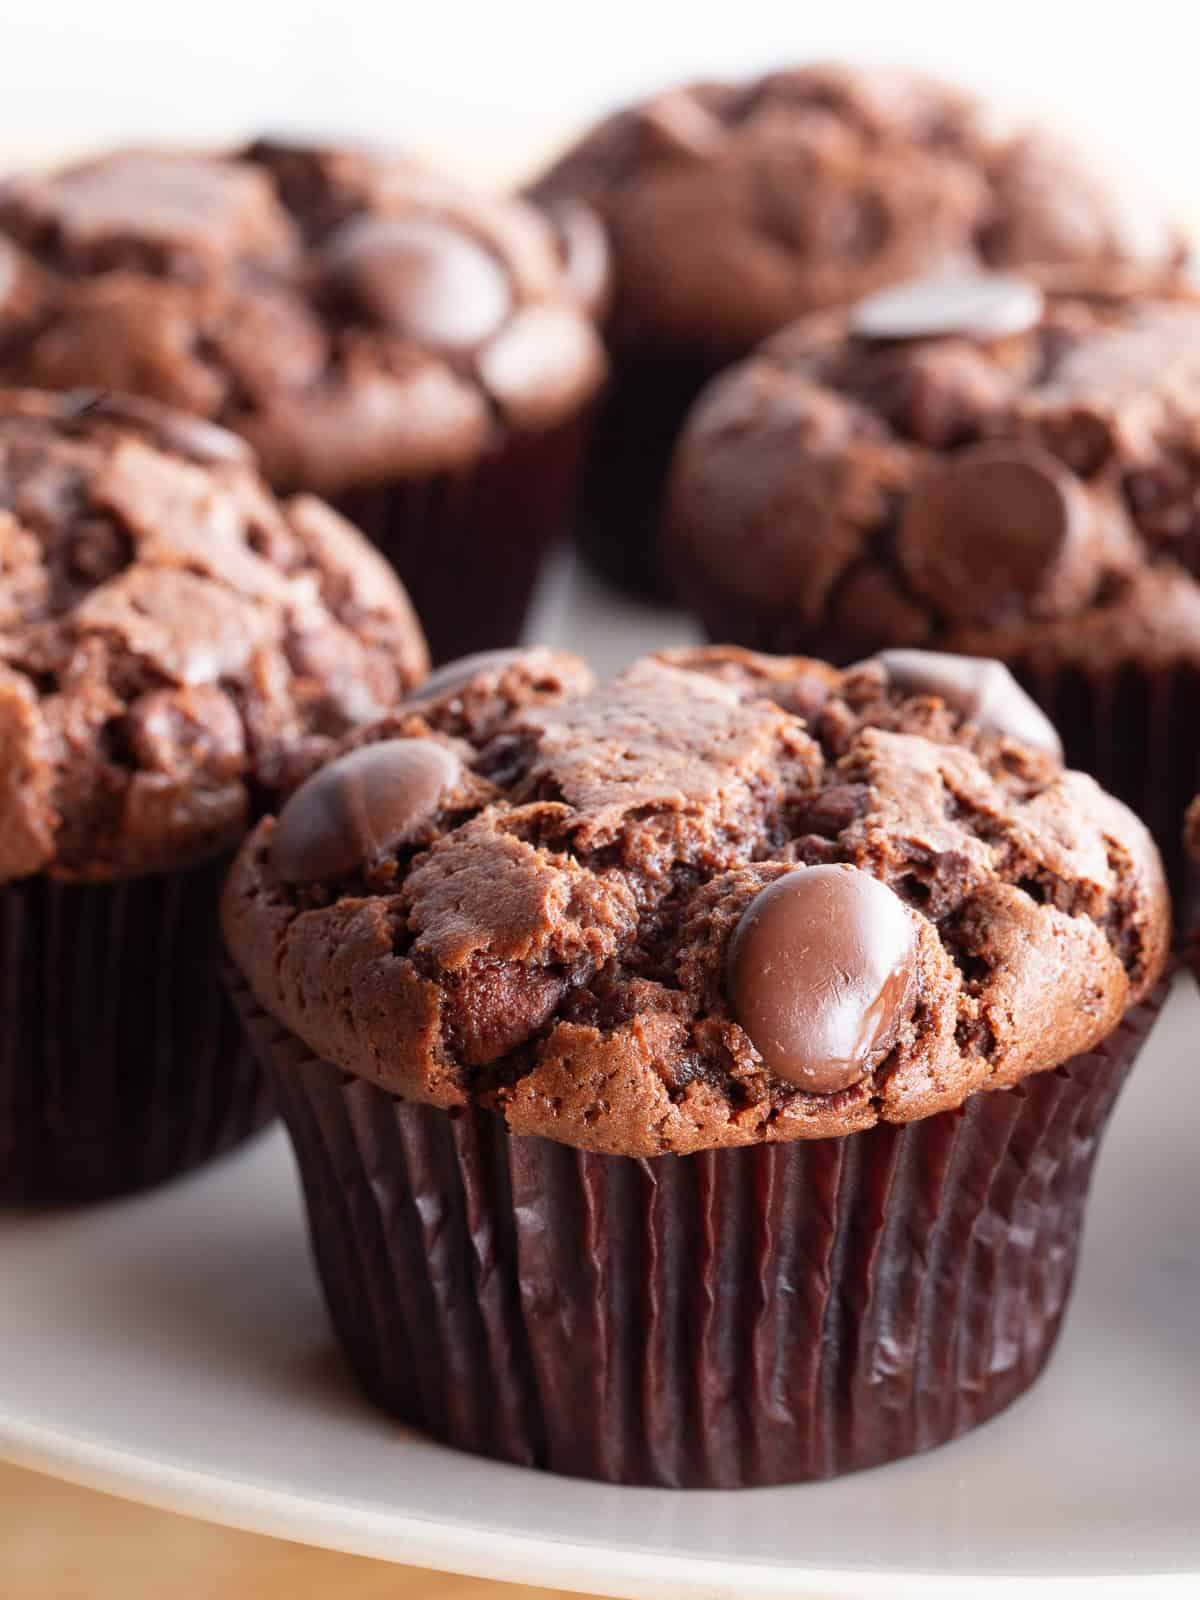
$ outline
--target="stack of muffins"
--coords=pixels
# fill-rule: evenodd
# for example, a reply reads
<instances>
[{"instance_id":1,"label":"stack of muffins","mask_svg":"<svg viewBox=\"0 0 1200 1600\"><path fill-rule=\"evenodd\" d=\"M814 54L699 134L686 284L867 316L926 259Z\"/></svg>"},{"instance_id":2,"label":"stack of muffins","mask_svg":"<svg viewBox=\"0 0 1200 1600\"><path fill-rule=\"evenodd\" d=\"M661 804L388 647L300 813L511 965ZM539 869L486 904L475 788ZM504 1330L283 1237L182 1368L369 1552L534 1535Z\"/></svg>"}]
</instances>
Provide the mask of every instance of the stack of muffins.
<instances>
[{"instance_id":1,"label":"stack of muffins","mask_svg":"<svg viewBox=\"0 0 1200 1600\"><path fill-rule=\"evenodd\" d=\"M225 155L128 151L0 188L0 685L5 743L0 908L0 1194L11 1202L93 1199L156 1183L240 1141L279 1108L295 1146L328 1307L354 1374L377 1405L470 1452L611 1482L728 1487L822 1478L929 1449L984 1421L1027 1389L1049 1358L1068 1301L1093 1163L1110 1111L1164 1000L1173 922L1166 876L1184 882L1183 811L1200 782L1190 721L1200 695L1200 303L1186 289L1182 240L1038 128L1005 131L970 97L912 74L821 67L673 90L607 120L518 199L480 196L386 152L259 141ZM519 642L539 568L571 525L590 560L631 591L670 592L703 622L710 647L650 654L602 685L576 656Z\"/></svg>"}]
</instances>

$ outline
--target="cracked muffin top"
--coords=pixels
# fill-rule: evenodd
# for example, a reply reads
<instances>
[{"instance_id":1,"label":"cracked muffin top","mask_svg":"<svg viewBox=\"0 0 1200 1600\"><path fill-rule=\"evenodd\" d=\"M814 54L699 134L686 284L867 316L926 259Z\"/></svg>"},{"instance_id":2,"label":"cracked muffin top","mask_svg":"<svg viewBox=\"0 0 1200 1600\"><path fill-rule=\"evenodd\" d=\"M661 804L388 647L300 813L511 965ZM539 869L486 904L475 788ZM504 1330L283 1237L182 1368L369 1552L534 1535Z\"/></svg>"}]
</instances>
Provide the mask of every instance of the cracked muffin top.
<instances>
[{"instance_id":1,"label":"cracked muffin top","mask_svg":"<svg viewBox=\"0 0 1200 1600\"><path fill-rule=\"evenodd\" d=\"M601 212L610 229L616 279L614 338L623 344L734 356L802 313L856 299L882 285L946 265L1135 265L1172 273L1185 255L1179 234L1138 195L1117 189L1079 151L1040 128L998 129L994 115L966 94L914 72L824 64L777 72L744 84L699 83L674 89L608 117L534 185L537 197L580 197Z\"/></svg>"},{"instance_id":2,"label":"cracked muffin top","mask_svg":"<svg viewBox=\"0 0 1200 1600\"><path fill-rule=\"evenodd\" d=\"M470 466L506 432L547 428L573 414L599 385L605 364L588 310L605 294L606 260L597 227L579 207L562 214L558 230L523 202L474 194L401 157L354 148L313 148L261 141L228 156L128 149L52 175L11 178L0 189L0 379L58 390L87 385L140 393L218 421L249 439L274 485L334 493L357 484Z\"/></svg>"},{"instance_id":3,"label":"cracked muffin top","mask_svg":"<svg viewBox=\"0 0 1200 1600\"><path fill-rule=\"evenodd\" d=\"M373 719L423 678L429 662L419 626L392 570L348 523L311 495L279 502L265 489L247 445L221 428L143 400L5 391L0 403L0 882L42 872L66 880L97 881L173 868L206 858L234 844L297 759L311 761L356 725Z\"/></svg>"},{"instance_id":4,"label":"cracked muffin top","mask_svg":"<svg viewBox=\"0 0 1200 1600\"><path fill-rule=\"evenodd\" d=\"M1184 294L1148 296L1114 284L1085 288L1068 279L1052 290L1010 273L912 281L867 298L848 311L822 314L794 324L708 386L687 421L673 467L663 542L682 592L717 636L768 648L809 650L845 662L885 645L934 647L1012 660L1027 653L1085 664L1122 655L1150 661L1200 652L1200 302Z\"/></svg>"},{"instance_id":5,"label":"cracked muffin top","mask_svg":"<svg viewBox=\"0 0 1200 1600\"><path fill-rule=\"evenodd\" d=\"M227 882L223 915L228 948L258 1003L320 1057L402 1096L448 1108L475 1102L501 1113L512 1131L615 1154L641 1155L846 1134L878 1122L909 1122L1060 1064L1101 1041L1163 970L1170 920L1160 863L1144 826L1086 776L1062 769L1055 732L999 664L899 651L841 673L815 660L764 656L725 647L646 656L612 682L595 687L578 661L546 651L512 652L450 667L307 779L246 841Z\"/></svg>"}]
</instances>

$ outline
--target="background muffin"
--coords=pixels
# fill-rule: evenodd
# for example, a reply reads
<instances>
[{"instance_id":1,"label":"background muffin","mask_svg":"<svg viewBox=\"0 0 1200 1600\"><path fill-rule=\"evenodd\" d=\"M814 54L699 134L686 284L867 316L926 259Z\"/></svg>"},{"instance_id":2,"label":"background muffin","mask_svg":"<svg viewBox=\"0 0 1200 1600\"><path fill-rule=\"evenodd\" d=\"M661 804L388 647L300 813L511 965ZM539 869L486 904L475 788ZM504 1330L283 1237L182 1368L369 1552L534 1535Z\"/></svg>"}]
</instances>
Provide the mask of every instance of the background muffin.
<instances>
[{"instance_id":1,"label":"background muffin","mask_svg":"<svg viewBox=\"0 0 1200 1600\"><path fill-rule=\"evenodd\" d=\"M1160 1001L1169 919L1161 866L1143 826L1084 775L1063 772L1049 726L999 665L920 657L942 693L877 662L842 675L820 663L719 649L642 660L609 685L589 689L577 663L540 654L432 685L311 779L245 843L227 885L223 917L248 1027L275 1081L305 1182L316 1254L338 1330L358 1377L375 1401L461 1447L553 1470L623 1482L732 1486L824 1477L931 1447L982 1421L1023 1391L1048 1357L1069 1290L1091 1163L1106 1115Z\"/></svg>"},{"instance_id":2,"label":"background muffin","mask_svg":"<svg viewBox=\"0 0 1200 1600\"><path fill-rule=\"evenodd\" d=\"M577 209L557 234L531 207L471 193L410 161L357 149L304 148L259 141L233 157L123 151L48 177L14 178L0 189L0 228L8 234L14 290L0 293L0 375L48 388L98 385L141 393L217 420L251 440L274 487L311 490L332 500L386 552L409 587L437 657L516 640L541 559L568 519L585 416L603 375L603 356L583 300L603 293L604 262Z\"/></svg>"},{"instance_id":3,"label":"background muffin","mask_svg":"<svg viewBox=\"0 0 1200 1600\"><path fill-rule=\"evenodd\" d=\"M610 329L615 381L599 427L585 494L584 547L603 572L634 588L656 587L655 541L658 501L668 456L689 401L718 368L802 313L851 301L889 282L947 266L1080 263L1141 266L1170 273L1183 257L1180 236L1138 198L1116 190L1075 150L1039 128L998 129L994 116L968 95L914 72L815 64L739 84L700 83L672 90L608 118L563 157L535 186L539 197L580 197L598 209L610 227L616 286Z\"/></svg>"},{"instance_id":4,"label":"background muffin","mask_svg":"<svg viewBox=\"0 0 1200 1600\"><path fill-rule=\"evenodd\" d=\"M1200 704L1200 456L1200 304L1191 298L1158 299L1112 283L1045 293L1018 277L920 281L860 302L856 310L800 321L713 383L689 419L674 467L666 541L681 593L713 636L763 648L812 650L844 663L887 646L920 646L1002 658L1031 690L1061 731L1070 763L1091 771L1149 821L1170 864L1178 866L1182 811L1200 782L1191 730Z\"/></svg>"},{"instance_id":5,"label":"background muffin","mask_svg":"<svg viewBox=\"0 0 1200 1600\"><path fill-rule=\"evenodd\" d=\"M0 1033L0 1198L27 1200L85 1199L154 1183L246 1136L268 1113L263 1088L220 989L216 900L228 855L297 759L314 759L357 723L374 717L424 676L428 655L408 602L387 566L339 516L310 496L276 503L257 476L249 448L224 430L140 400L96 399L0 393L0 938L0 968L6 996Z\"/></svg>"}]
</instances>

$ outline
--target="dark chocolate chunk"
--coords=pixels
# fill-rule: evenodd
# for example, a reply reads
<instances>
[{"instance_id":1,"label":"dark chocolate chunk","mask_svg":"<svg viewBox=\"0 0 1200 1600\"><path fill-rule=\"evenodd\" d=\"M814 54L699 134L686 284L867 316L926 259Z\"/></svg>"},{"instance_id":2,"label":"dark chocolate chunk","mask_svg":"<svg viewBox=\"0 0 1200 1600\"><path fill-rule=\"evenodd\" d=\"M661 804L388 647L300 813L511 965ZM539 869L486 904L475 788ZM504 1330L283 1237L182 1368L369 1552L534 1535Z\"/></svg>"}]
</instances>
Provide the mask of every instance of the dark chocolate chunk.
<instances>
[{"instance_id":1,"label":"dark chocolate chunk","mask_svg":"<svg viewBox=\"0 0 1200 1600\"><path fill-rule=\"evenodd\" d=\"M455 781L461 768L453 752L430 740L402 738L357 748L314 774L290 797L279 817L272 848L272 863L283 882L309 882L346 875L398 846L418 832L433 817L444 793Z\"/></svg>"},{"instance_id":2,"label":"dark chocolate chunk","mask_svg":"<svg viewBox=\"0 0 1200 1600\"><path fill-rule=\"evenodd\" d=\"M914 589L946 616L965 621L993 621L1034 610L1047 615L1065 614L1086 601L1095 582L1086 497L1068 470L1046 452L1030 445L996 444L971 448L929 470L915 481L898 529L897 551Z\"/></svg>"},{"instance_id":3,"label":"dark chocolate chunk","mask_svg":"<svg viewBox=\"0 0 1200 1600\"><path fill-rule=\"evenodd\" d=\"M1006 666L998 660L911 649L896 649L881 651L876 659L883 664L891 684L902 693L935 696L985 732L1008 737L1060 760L1064 757L1061 742L1052 723L1016 681Z\"/></svg>"},{"instance_id":4,"label":"dark chocolate chunk","mask_svg":"<svg viewBox=\"0 0 1200 1600\"><path fill-rule=\"evenodd\" d=\"M330 238L325 253L331 284L354 301L358 309L392 331L434 347L452 351L473 349L500 327L512 308L512 285L503 264L490 250L459 227L434 217L413 215L404 217L358 217L342 225Z\"/></svg>"},{"instance_id":5,"label":"dark chocolate chunk","mask_svg":"<svg viewBox=\"0 0 1200 1600\"><path fill-rule=\"evenodd\" d=\"M892 1047L907 1008L915 971L916 935L910 915L892 889L857 868L842 864L802 868L774 881L751 901L729 941L727 981L736 1016L773 1074L811 1093L830 1094L858 1082Z\"/></svg>"},{"instance_id":6,"label":"dark chocolate chunk","mask_svg":"<svg viewBox=\"0 0 1200 1600\"><path fill-rule=\"evenodd\" d=\"M1036 325L1043 312L1043 296L1036 284L1013 274L974 274L959 276L934 276L917 279L871 294L852 310L851 331L859 337L881 341L905 340L949 336L994 339L1022 334Z\"/></svg>"}]
</instances>

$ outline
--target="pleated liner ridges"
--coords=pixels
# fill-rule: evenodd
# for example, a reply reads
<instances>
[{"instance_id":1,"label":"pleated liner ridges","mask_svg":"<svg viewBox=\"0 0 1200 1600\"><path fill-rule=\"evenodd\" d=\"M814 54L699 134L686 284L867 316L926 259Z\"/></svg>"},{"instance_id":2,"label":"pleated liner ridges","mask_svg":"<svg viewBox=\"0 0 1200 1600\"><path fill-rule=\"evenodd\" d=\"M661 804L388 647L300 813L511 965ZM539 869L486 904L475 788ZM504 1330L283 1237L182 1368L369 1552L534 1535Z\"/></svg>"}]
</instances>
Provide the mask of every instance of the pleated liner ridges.
<instances>
[{"instance_id":1,"label":"pleated liner ridges","mask_svg":"<svg viewBox=\"0 0 1200 1600\"><path fill-rule=\"evenodd\" d=\"M360 1383L378 1405L459 1448L519 1463L617 1483L733 1487L825 1478L937 1446L987 1419L1027 1389L1049 1356L1069 1294L1092 1164L1110 1108L1163 1000L1161 989L1099 1050L1005 1092L976 1094L960 1111L832 1140L644 1160L584 1153L545 1139L512 1137L490 1113L453 1114L401 1101L314 1058L238 989L238 1003L274 1079L306 1190L314 1248L335 1325Z\"/></svg>"},{"instance_id":2,"label":"pleated liner ridges","mask_svg":"<svg viewBox=\"0 0 1200 1600\"><path fill-rule=\"evenodd\" d=\"M220 981L220 949L217 907L225 860L187 871L101 885L75 886L34 878L0 887L0 1201L38 1203L91 1200L143 1188L172 1176L243 1140L273 1114L267 1086Z\"/></svg>"},{"instance_id":3,"label":"pleated liner ridges","mask_svg":"<svg viewBox=\"0 0 1200 1600\"><path fill-rule=\"evenodd\" d=\"M570 527L583 449L591 421L584 416L547 431L512 438L468 471L359 487L336 497L337 508L366 534L397 570L421 619L435 664L486 648L511 646L518 643L539 572L552 546Z\"/></svg>"},{"instance_id":4,"label":"pleated liner ridges","mask_svg":"<svg viewBox=\"0 0 1200 1600\"><path fill-rule=\"evenodd\" d=\"M1158 668L1117 661L1107 670L1088 671L1051 665L1032 657L1011 662L1011 669L1056 724L1063 739L1068 765L1093 773L1102 786L1126 802L1149 826L1163 855L1173 889L1178 895L1185 873L1182 832L1185 809L1200 788L1200 666L1184 663Z\"/></svg>"}]
</instances>

